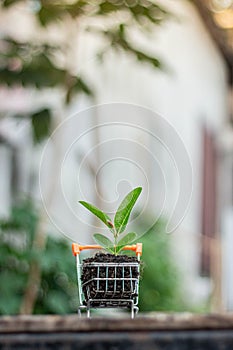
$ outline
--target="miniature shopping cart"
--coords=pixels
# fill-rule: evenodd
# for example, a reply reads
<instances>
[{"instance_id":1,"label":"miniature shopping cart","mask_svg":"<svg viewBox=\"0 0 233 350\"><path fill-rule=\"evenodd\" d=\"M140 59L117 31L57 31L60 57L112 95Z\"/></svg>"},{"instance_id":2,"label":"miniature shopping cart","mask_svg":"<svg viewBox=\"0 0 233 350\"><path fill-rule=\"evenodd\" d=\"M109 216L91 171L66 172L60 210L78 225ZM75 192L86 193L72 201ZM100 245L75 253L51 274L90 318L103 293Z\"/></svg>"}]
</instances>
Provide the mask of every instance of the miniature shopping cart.
<instances>
[{"instance_id":1,"label":"miniature shopping cart","mask_svg":"<svg viewBox=\"0 0 233 350\"><path fill-rule=\"evenodd\" d=\"M102 249L102 247L97 245L87 245L83 246L75 243L72 243L72 249L73 253L76 258L77 273L79 297L79 303L78 314L81 316L82 309L87 312L87 317L90 318L90 312L92 308L129 308L132 319L138 311L139 282L140 266L140 258L142 254L142 243L138 243L133 245L125 246L122 250L130 250L135 252L137 259L129 262L89 262L81 261L80 256L81 251L88 249ZM84 280L83 276L91 271L91 279Z\"/></svg>"}]
</instances>

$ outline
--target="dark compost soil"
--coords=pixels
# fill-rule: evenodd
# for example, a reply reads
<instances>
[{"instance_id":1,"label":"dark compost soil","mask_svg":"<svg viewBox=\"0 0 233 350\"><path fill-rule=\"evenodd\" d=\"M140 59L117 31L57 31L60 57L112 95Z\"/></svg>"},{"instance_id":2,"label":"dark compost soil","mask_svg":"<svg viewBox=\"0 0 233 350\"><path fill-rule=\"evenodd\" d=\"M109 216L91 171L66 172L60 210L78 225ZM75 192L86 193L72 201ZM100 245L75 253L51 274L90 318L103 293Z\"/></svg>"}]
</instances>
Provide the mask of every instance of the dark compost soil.
<instances>
[{"instance_id":1,"label":"dark compost soil","mask_svg":"<svg viewBox=\"0 0 233 350\"><path fill-rule=\"evenodd\" d=\"M95 299L97 307L99 303L96 299L106 299L114 301L114 299L128 300L136 297L136 286L139 276L139 262L137 258L133 256L121 255L117 256L110 254L98 253L94 256L83 260L83 265L81 279L82 283L82 287L86 302L90 299ZM104 266L95 266L96 263L104 264Z\"/></svg>"}]
</instances>

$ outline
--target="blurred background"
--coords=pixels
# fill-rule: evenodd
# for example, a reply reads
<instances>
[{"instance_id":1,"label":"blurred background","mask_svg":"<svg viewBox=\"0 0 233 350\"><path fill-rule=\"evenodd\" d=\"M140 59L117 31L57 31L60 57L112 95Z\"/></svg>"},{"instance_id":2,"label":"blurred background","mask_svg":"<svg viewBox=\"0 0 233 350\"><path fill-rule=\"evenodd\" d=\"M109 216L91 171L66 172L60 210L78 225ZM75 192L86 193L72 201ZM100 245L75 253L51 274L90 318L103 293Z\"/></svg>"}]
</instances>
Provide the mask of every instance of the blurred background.
<instances>
[{"instance_id":1,"label":"blurred background","mask_svg":"<svg viewBox=\"0 0 233 350\"><path fill-rule=\"evenodd\" d=\"M142 233L144 270L140 288L140 310L185 311L201 312L210 311L220 312L233 310L233 92L233 0L179 0L175 1L121 0L98 1L72 0L55 1L45 0L2 0L0 7L0 292L0 314L63 313L75 312L78 304L75 264L71 251L71 242L92 243L91 234L97 225L78 203L81 198L113 213L127 191L139 185L143 186L144 194L137 210L142 213L134 225L136 232ZM182 221L171 234L167 234L167 224L177 201L177 221ZM172 151L174 162L162 143ZM178 201L179 192L183 197Z\"/></svg>"}]
</instances>

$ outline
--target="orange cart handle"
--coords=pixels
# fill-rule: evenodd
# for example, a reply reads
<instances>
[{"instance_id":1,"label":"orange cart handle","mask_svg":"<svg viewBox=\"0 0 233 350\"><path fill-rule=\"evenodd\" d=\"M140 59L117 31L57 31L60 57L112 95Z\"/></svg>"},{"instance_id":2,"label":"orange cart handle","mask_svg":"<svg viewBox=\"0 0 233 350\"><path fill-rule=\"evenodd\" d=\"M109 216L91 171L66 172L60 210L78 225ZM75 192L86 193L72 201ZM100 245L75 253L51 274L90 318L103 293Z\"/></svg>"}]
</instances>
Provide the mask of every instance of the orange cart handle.
<instances>
[{"instance_id":1,"label":"orange cart handle","mask_svg":"<svg viewBox=\"0 0 233 350\"><path fill-rule=\"evenodd\" d=\"M81 252L82 250L93 249L105 249L99 245L81 245L77 243L73 243L72 246L72 251L74 256L75 256ZM142 255L142 243L139 243L131 245L127 245L122 249L124 250L128 250L135 251L136 255Z\"/></svg>"}]
</instances>

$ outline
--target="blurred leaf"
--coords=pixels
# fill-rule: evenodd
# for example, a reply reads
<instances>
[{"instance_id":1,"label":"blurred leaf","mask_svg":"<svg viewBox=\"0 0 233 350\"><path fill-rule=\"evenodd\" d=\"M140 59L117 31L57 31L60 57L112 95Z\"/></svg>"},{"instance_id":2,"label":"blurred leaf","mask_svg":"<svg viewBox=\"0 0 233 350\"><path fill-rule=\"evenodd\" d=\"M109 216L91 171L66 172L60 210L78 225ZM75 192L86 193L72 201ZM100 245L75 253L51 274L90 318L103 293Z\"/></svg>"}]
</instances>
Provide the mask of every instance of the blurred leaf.
<instances>
[{"instance_id":1,"label":"blurred leaf","mask_svg":"<svg viewBox=\"0 0 233 350\"><path fill-rule=\"evenodd\" d=\"M99 4L99 9L97 13L97 14L101 15L110 14L108 13L114 12L120 9L120 6L116 4L115 4L112 2L106 1L104 1Z\"/></svg>"},{"instance_id":2,"label":"blurred leaf","mask_svg":"<svg viewBox=\"0 0 233 350\"><path fill-rule=\"evenodd\" d=\"M19 290L23 291L26 281L26 276L21 275L16 271L3 271L1 274L1 280L0 291L1 297L10 293L14 290Z\"/></svg>"},{"instance_id":3,"label":"blurred leaf","mask_svg":"<svg viewBox=\"0 0 233 350\"><path fill-rule=\"evenodd\" d=\"M47 305L50 314L51 313L67 314L67 309L69 309L69 306L67 298L65 294L58 290L52 290L54 291L49 291L47 296L45 302Z\"/></svg>"},{"instance_id":4,"label":"blurred leaf","mask_svg":"<svg viewBox=\"0 0 233 350\"><path fill-rule=\"evenodd\" d=\"M27 231L27 232L29 236L27 237L31 239L34 234L35 229L37 224L38 218L35 207L34 206L31 200L26 199L19 204L21 205L14 205L11 210L11 213L10 218L6 219L0 219L0 234L5 232L6 233L12 231L17 235L17 231L20 235L23 231Z\"/></svg>"},{"instance_id":5,"label":"blurred leaf","mask_svg":"<svg viewBox=\"0 0 233 350\"><path fill-rule=\"evenodd\" d=\"M22 230L29 237L34 235L38 218L38 213L33 203L29 200L23 200L13 207L9 219L0 220L0 244L1 248L0 261L0 314L18 314L20 305L27 281L28 268L32 260L36 260L40 263L42 270L42 276L41 285L34 311L34 313L70 313L77 307L77 288L75 264L70 245L68 241L64 239L59 239L49 235L45 251L39 255L35 249L32 249L32 242L31 238L26 240L25 244L23 249L19 250L19 248L13 244L12 240L5 240L10 235L20 237Z\"/></svg>"},{"instance_id":6,"label":"blurred leaf","mask_svg":"<svg viewBox=\"0 0 233 350\"><path fill-rule=\"evenodd\" d=\"M49 136L51 127L51 113L49 109L42 109L42 110L31 115L32 124L33 130L34 141L37 142L39 142Z\"/></svg>"},{"instance_id":7,"label":"blurred leaf","mask_svg":"<svg viewBox=\"0 0 233 350\"><path fill-rule=\"evenodd\" d=\"M166 9L154 2L146 0L140 0L136 1L124 1L120 2L100 1L98 6L98 10L94 14L101 16L105 16L113 13L114 12L119 11L127 13L133 17L139 25L144 25L146 21L152 24L159 24L165 19L169 16L171 16L170 12Z\"/></svg>"},{"instance_id":8,"label":"blurred leaf","mask_svg":"<svg viewBox=\"0 0 233 350\"><path fill-rule=\"evenodd\" d=\"M88 11L88 7L90 6L90 2L89 2L85 0L77 0L76 2L67 5L67 11L73 18L77 17L81 15L87 15Z\"/></svg>"},{"instance_id":9,"label":"blurred leaf","mask_svg":"<svg viewBox=\"0 0 233 350\"><path fill-rule=\"evenodd\" d=\"M160 60L152 55L148 54L144 51L138 49L133 46L127 38L126 35L125 31L125 27L122 23L118 27L111 30L105 31L99 31L99 33L101 33L110 41L110 45L115 49L117 50L121 50L132 55L139 61L150 64L151 65L155 68L163 69L164 68ZM92 30L91 27L90 30Z\"/></svg>"},{"instance_id":10,"label":"blurred leaf","mask_svg":"<svg viewBox=\"0 0 233 350\"><path fill-rule=\"evenodd\" d=\"M64 11L57 6L48 6L44 5L44 7L43 5L38 13L38 18L40 22L43 26L45 26L52 22L59 20L61 20L64 15Z\"/></svg>"},{"instance_id":11,"label":"blurred leaf","mask_svg":"<svg viewBox=\"0 0 233 350\"><path fill-rule=\"evenodd\" d=\"M2 0L2 4L4 7L8 7L9 6L14 5L20 2L22 2L25 0Z\"/></svg>"},{"instance_id":12,"label":"blurred leaf","mask_svg":"<svg viewBox=\"0 0 233 350\"><path fill-rule=\"evenodd\" d=\"M64 3L58 2L55 3L51 2L44 2L43 5L37 15L40 22L43 26L46 26L53 22L57 21L61 21L65 16L69 15L73 18L81 16L79 15L87 14L87 11L85 14L85 8L88 4L88 1L87 1L80 0L70 4L63 2Z\"/></svg>"},{"instance_id":13,"label":"blurred leaf","mask_svg":"<svg viewBox=\"0 0 233 350\"><path fill-rule=\"evenodd\" d=\"M6 84L10 86L17 84L21 84L24 86L34 86L38 88L47 87L53 87L59 85L65 85L66 81L66 71L59 69L52 64L48 57L44 54L38 54L31 58L30 62L22 61L22 67L18 70L12 70L6 66L0 66L0 79Z\"/></svg>"},{"instance_id":14,"label":"blurred leaf","mask_svg":"<svg viewBox=\"0 0 233 350\"><path fill-rule=\"evenodd\" d=\"M135 6L133 6L129 7L129 11L131 12L133 16L139 24L144 24L145 20L145 19L153 24L159 24L166 18L171 15L169 11L162 8L162 7L155 3L150 1L146 1L146 5L144 2L145 5L141 5L140 3L135 4Z\"/></svg>"},{"instance_id":15,"label":"blurred leaf","mask_svg":"<svg viewBox=\"0 0 233 350\"><path fill-rule=\"evenodd\" d=\"M0 60L0 80L10 86L18 84L21 84L26 87L31 86L38 88L55 87L62 87L67 90L68 102L69 102L71 96L78 93L83 93L91 96L93 93L91 89L83 78L74 76L64 69L58 68L53 62L51 58L55 51L59 51L60 49L52 46L44 45L35 45L28 42L18 42L8 37L1 40L3 47L5 43L5 48L2 54L2 60ZM10 64L12 60L17 62L17 66L12 68Z\"/></svg>"},{"instance_id":16,"label":"blurred leaf","mask_svg":"<svg viewBox=\"0 0 233 350\"><path fill-rule=\"evenodd\" d=\"M69 103L71 99L75 94L79 93L83 93L89 96L93 96L94 95L93 91L89 85L80 77L74 78L76 77L70 77L69 81L67 84L67 90L66 99L66 103Z\"/></svg>"},{"instance_id":17,"label":"blurred leaf","mask_svg":"<svg viewBox=\"0 0 233 350\"><path fill-rule=\"evenodd\" d=\"M100 0L93 2L82 0L78 0L73 2L59 1L40 1L38 9L34 8L34 14L42 26L59 21L63 21L66 16L74 18L81 16L85 18L90 17L99 17L103 19L117 11L121 13L125 19L123 23L116 29L114 20L107 30L103 32L96 28L93 29L96 34L104 34L108 44L108 48L112 47L118 50L122 50L127 53L134 55L139 61L148 63L157 68L162 68L160 60L152 55L134 46L126 35L125 27L134 25L139 26L144 29L145 21L152 24L159 24L170 15L169 12L155 2L145 0L116 2ZM62 87L65 91L66 101L68 104L75 93L84 93L90 96L93 95L93 91L83 78L74 76L64 67L58 67L55 63L54 57L61 53L65 55L66 45L55 47L46 43L36 44L33 42L23 42L9 38L5 38L1 40L0 79L1 83L9 86L20 85L27 87L35 87L41 89L48 87ZM3 0L1 5L7 7L18 3L22 0ZM25 2L25 6L31 6L30 2Z\"/></svg>"},{"instance_id":18,"label":"blurred leaf","mask_svg":"<svg viewBox=\"0 0 233 350\"><path fill-rule=\"evenodd\" d=\"M73 90L76 92L83 92L90 96L93 96L93 92L86 82L81 78L79 76L76 80L75 84L73 86Z\"/></svg>"},{"instance_id":19,"label":"blurred leaf","mask_svg":"<svg viewBox=\"0 0 233 350\"><path fill-rule=\"evenodd\" d=\"M0 298L0 315L14 315L19 313L19 309L21 298L21 296L14 293L9 293Z\"/></svg>"},{"instance_id":20,"label":"blurred leaf","mask_svg":"<svg viewBox=\"0 0 233 350\"><path fill-rule=\"evenodd\" d=\"M151 218L148 219L144 214L144 217L140 216L137 222L137 230L145 233L140 239L143 245L143 253L142 257L143 265L143 269L141 274L140 289L139 307L141 311L183 311L189 309L182 297L181 290L181 285L182 281L180 273L177 267L171 251L170 240L170 236L165 234L166 221L160 220L155 224L146 232L147 228L150 227Z\"/></svg>"}]
</instances>

